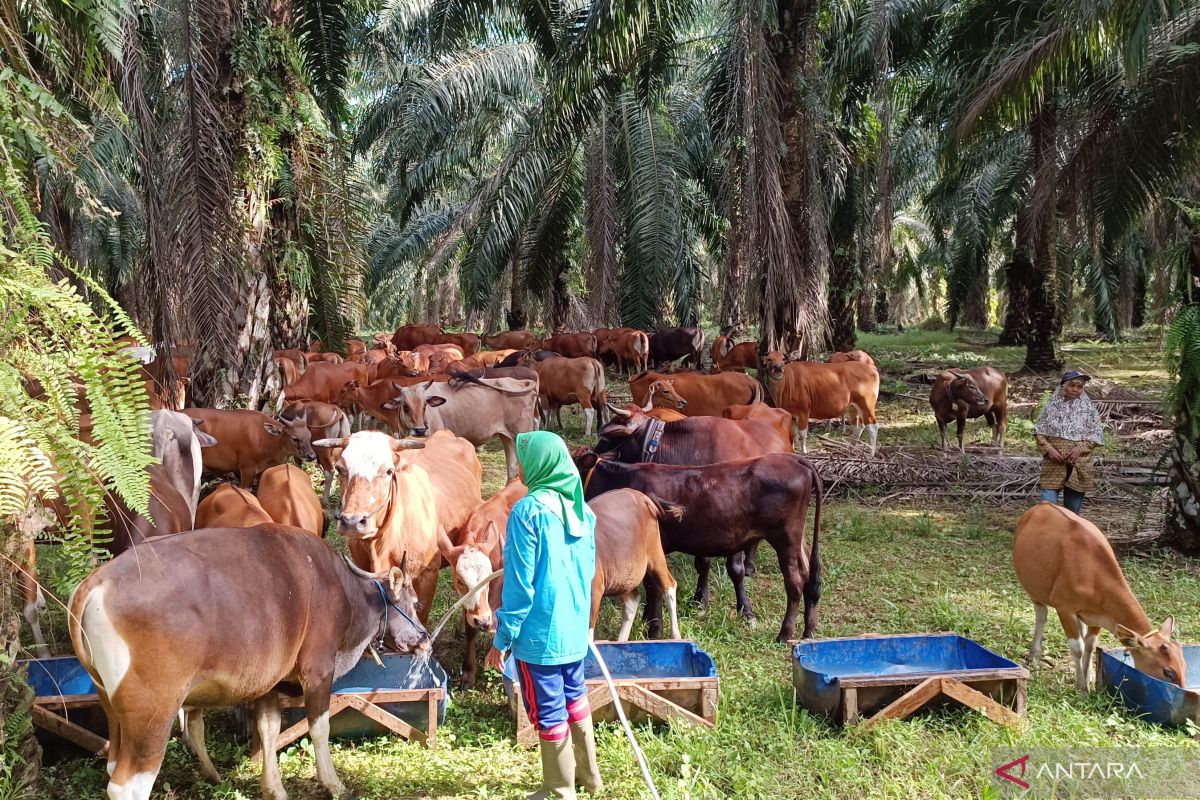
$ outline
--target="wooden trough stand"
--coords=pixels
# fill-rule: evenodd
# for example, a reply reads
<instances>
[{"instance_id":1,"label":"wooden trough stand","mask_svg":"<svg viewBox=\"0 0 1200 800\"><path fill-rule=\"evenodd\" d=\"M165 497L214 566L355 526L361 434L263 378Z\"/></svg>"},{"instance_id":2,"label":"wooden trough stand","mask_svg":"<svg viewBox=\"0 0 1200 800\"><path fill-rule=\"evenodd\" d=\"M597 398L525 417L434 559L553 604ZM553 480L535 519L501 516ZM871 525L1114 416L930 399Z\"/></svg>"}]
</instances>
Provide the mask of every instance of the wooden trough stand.
<instances>
[{"instance_id":1,"label":"wooden trough stand","mask_svg":"<svg viewBox=\"0 0 1200 800\"><path fill-rule=\"evenodd\" d=\"M1017 728L1026 714L1028 671L1023 667L992 652L969 639L950 633L886 636L868 636L794 642L792 657L794 686L797 700L810 710L847 724L857 724L868 712L867 726L883 720L904 718L940 699L949 698L978 711L992 722Z\"/></svg>"},{"instance_id":2,"label":"wooden trough stand","mask_svg":"<svg viewBox=\"0 0 1200 800\"><path fill-rule=\"evenodd\" d=\"M627 717L634 721L648 719L664 721L676 720L711 728L715 725L719 693L719 680L713 659L693 642L674 640L630 642L596 642L608 667ZM516 720L516 740L521 746L531 747L538 742L538 732L529 719L524 707L514 659L510 657L506 665L504 679L511 710ZM593 720L610 721L617 718L610 692L594 656L589 652L585 662L585 679Z\"/></svg>"}]
</instances>

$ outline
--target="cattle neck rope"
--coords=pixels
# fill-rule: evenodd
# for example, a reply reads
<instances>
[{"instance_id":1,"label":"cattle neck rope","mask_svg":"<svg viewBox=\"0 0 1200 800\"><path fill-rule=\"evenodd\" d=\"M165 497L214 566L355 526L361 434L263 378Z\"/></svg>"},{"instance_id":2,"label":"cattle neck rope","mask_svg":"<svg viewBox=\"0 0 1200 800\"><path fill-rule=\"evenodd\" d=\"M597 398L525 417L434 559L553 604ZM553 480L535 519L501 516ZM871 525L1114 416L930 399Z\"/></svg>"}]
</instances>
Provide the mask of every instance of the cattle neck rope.
<instances>
[{"instance_id":1,"label":"cattle neck rope","mask_svg":"<svg viewBox=\"0 0 1200 800\"><path fill-rule=\"evenodd\" d=\"M599 666L611 696L616 713L634 752L644 780L649 790L653 800L661 800L660 795L650 773L648 765L643 752L638 743L626 716L616 687L612 679L606 663L593 641L589 641L589 647Z\"/></svg>"},{"instance_id":2,"label":"cattle neck rope","mask_svg":"<svg viewBox=\"0 0 1200 800\"><path fill-rule=\"evenodd\" d=\"M393 609L414 627L423 631L421 624L410 616L402 609L389 599L381 580L374 580L375 584L384 602L384 606L381 630L378 637L380 641L384 640L386 636L388 628L388 611L389 607ZM432 645L432 639L426 631L423 636L429 638Z\"/></svg>"},{"instance_id":3,"label":"cattle neck rope","mask_svg":"<svg viewBox=\"0 0 1200 800\"><path fill-rule=\"evenodd\" d=\"M503 575L503 569L495 571L482 580L456 601L448 610L438 623L430 634L430 643L436 640L451 617L454 613L487 584Z\"/></svg>"}]
</instances>

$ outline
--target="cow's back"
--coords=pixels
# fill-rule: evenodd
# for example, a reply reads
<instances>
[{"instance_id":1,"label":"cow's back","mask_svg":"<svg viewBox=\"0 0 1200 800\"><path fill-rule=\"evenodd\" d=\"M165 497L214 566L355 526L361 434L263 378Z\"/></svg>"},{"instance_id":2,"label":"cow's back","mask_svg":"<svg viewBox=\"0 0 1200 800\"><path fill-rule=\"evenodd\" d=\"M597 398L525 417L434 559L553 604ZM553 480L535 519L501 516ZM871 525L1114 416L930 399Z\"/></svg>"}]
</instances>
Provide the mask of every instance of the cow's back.
<instances>
[{"instance_id":1,"label":"cow's back","mask_svg":"<svg viewBox=\"0 0 1200 800\"><path fill-rule=\"evenodd\" d=\"M824 419L840 417L851 403L869 403L872 413L877 402L879 386L879 373L875 368L862 362L852 361L829 363L803 361L787 363L781 388L771 387L775 404L794 413L803 408L809 418Z\"/></svg>"},{"instance_id":2,"label":"cow's back","mask_svg":"<svg viewBox=\"0 0 1200 800\"><path fill-rule=\"evenodd\" d=\"M662 376L670 381L677 394L687 401L687 406L682 411L687 417L706 416L720 417L727 406L737 404L747 404L761 398L760 386L754 379L743 373L735 372L727 372L715 374L693 373L676 373Z\"/></svg>"},{"instance_id":3,"label":"cow's back","mask_svg":"<svg viewBox=\"0 0 1200 800\"><path fill-rule=\"evenodd\" d=\"M424 449L404 451L400 458L421 466L428 474L435 493L439 521L451 535L461 527L473 510L481 504L482 468L474 447L467 439L458 437L449 431L444 430L436 432L426 439Z\"/></svg>"},{"instance_id":4,"label":"cow's back","mask_svg":"<svg viewBox=\"0 0 1200 800\"><path fill-rule=\"evenodd\" d=\"M1023 514L1018 521L1013 546L1013 563L1019 582L1036 603L1054 606L1055 586L1069 587L1073 596L1098 601L1101 586L1127 585L1114 552L1106 537L1093 523L1060 506L1046 502L1040 502Z\"/></svg>"},{"instance_id":5,"label":"cow's back","mask_svg":"<svg viewBox=\"0 0 1200 800\"><path fill-rule=\"evenodd\" d=\"M318 496L307 473L298 467L288 464L274 466L264 471L259 482L257 498L261 507L275 523L295 527L317 536L324 535L324 517Z\"/></svg>"}]
</instances>

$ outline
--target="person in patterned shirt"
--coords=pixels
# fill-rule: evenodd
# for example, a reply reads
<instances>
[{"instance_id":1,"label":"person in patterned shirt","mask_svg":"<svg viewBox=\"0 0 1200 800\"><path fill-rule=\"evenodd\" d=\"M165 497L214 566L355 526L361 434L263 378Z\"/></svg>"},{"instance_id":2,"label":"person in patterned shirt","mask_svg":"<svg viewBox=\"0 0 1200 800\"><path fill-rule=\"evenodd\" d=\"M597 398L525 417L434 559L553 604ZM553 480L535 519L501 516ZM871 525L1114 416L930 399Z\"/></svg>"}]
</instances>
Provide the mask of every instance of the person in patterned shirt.
<instances>
[{"instance_id":1,"label":"person in patterned shirt","mask_svg":"<svg viewBox=\"0 0 1200 800\"><path fill-rule=\"evenodd\" d=\"M1103 443L1103 429L1097 409L1084 390L1085 383L1091 379L1088 374L1073 369L1063 375L1056 389L1038 418L1035 429L1037 444L1044 456L1039 483L1042 501L1057 503L1061 501L1064 506L1077 514L1081 511L1086 493L1095 489L1095 481L1092 451Z\"/></svg>"}]
</instances>

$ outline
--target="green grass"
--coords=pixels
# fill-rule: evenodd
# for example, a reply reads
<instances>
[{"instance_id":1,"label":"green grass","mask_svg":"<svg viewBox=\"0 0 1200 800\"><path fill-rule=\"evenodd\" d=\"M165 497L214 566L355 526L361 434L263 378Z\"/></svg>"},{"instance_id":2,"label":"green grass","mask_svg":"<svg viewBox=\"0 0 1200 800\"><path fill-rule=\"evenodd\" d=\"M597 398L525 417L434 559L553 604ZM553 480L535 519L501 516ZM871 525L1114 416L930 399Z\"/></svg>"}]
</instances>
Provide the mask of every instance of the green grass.
<instances>
[{"instance_id":1,"label":"green grass","mask_svg":"<svg viewBox=\"0 0 1200 800\"><path fill-rule=\"evenodd\" d=\"M788 648L773 642L785 606L782 583L769 547L763 547L750 591L759 623L753 630L734 616L732 588L722 569L713 570L714 596L708 611L682 607L682 632L714 656L721 676L720 718L714 731L663 725L634 727L664 798L957 798L990 795L990 748L1013 745L1148 745L1196 748L1187 731L1168 731L1132 718L1108 696L1076 694L1063 635L1051 616L1045 650L1050 662L1032 669L1027 725L1014 734L962 708L950 708L866 730L836 728L793 704ZM821 636L952 630L1023 662L1032 635L1033 613L1010 568L1011 531L1021 508L912 506L881 509L846 502L830 502L822 535L822 558L826 569L819 630ZM334 761L343 780L362 798L522 798L539 776L536 752L516 748L500 678L489 672L475 692L455 693L437 752L390 738L335 746ZM232 735L229 714L211 714L209 741L224 783L213 787L198 781L193 757L173 738L154 796L168 798L257 798L258 767ZM1124 559L1126 575L1155 623L1171 612L1185 641L1200 622L1200 565L1168 550ZM607 784L604 798L646 797L631 750L616 726L605 724L599 730L600 765ZM74 758L47 768L51 797L102 797L106 778L100 762ZM915 332L899 337L864 337L864 348L911 364L962 344L950 334ZM293 798L321 798L307 740L281 755L284 782ZM897 405L888 404L882 414L884 443L900 429L931 443L937 440L931 418L912 410L911 427L898 428ZM505 458L497 446L482 450L487 495L503 484ZM461 654L461 631L452 623L435 651L453 675ZM670 563L688 597L695 582L690 558L675 554ZM1088 352L1101 363L1129 362L1125 344ZM599 635L615 635L619 613L606 603ZM564 413L571 444L581 441L579 416ZM433 614L439 616L453 594L445 575ZM63 642L61 615L50 626ZM1104 633L1101 646L1117 645Z\"/></svg>"}]
</instances>

